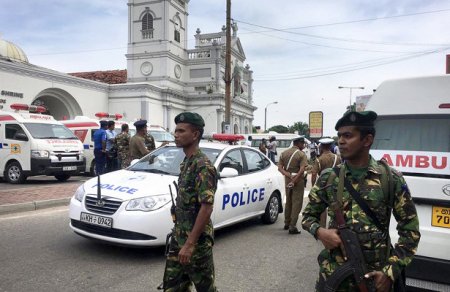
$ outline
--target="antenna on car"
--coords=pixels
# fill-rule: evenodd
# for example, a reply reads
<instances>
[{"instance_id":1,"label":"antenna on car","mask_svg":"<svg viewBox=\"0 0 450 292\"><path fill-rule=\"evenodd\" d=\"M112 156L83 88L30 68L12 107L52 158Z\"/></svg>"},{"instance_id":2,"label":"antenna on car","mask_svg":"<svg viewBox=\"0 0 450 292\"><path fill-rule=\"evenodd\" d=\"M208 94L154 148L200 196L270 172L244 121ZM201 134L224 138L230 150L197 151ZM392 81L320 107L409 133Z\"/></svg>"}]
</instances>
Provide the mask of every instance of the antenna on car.
<instances>
[{"instance_id":1,"label":"antenna on car","mask_svg":"<svg viewBox=\"0 0 450 292\"><path fill-rule=\"evenodd\" d=\"M100 178L100 174L98 174L97 177L97 199L100 200L101 200L101 193Z\"/></svg>"}]
</instances>

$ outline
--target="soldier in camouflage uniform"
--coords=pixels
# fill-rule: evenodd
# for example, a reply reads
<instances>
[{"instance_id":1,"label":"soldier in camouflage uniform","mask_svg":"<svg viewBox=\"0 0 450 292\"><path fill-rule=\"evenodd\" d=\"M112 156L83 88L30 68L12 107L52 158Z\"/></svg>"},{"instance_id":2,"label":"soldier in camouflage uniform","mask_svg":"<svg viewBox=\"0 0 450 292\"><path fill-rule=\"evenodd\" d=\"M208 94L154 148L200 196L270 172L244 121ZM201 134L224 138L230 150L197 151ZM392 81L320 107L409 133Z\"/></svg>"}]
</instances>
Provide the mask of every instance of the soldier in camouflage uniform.
<instances>
[{"instance_id":1,"label":"soldier in camouflage uniform","mask_svg":"<svg viewBox=\"0 0 450 292\"><path fill-rule=\"evenodd\" d=\"M406 183L401 173L392 169L393 194L386 194L386 188L382 185L384 166L369 155L369 151L375 136L374 122L377 116L375 112L347 112L337 123L335 128L338 132L340 153L345 162L337 167L344 168L345 176L378 218L385 230L379 230L374 222L363 210L344 187L342 198L342 210L347 226L357 234L369 272L365 277L372 278L378 291L392 291L392 284L411 261L416 251L420 239L419 224L416 210ZM326 169L321 175L318 181L309 194L309 202L304 211L302 225L304 229L308 231L317 239L321 240L325 247L318 257L320 272L316 289L320 291L320 283L327 279L335 270L345 262L344 256L342 252L342 242L337 230L335 212L328 207L328 214L331 220L328 229L321 227L319 223L320 214L329 206L337 201L336 190L340 178L330 169ZM389 224L391 208L396 220L399 239L394 249L388 249ZM355 291L359 290L351 276L341 283L337 291ZM388 196L393 196L391 201Z\"/></svg>"},{"instance_id":2,"label":"soldier in camouflage uniform","mask_svg":"<svg viewBox=\"0 0 450 292\"><path fill-rule=\"evenodd\" d=\"M120 134L116 136L116 140L118 157L121 169L123 169L129 166L131 161L130 150L129 148L130 142L131 137L129 133L129 125L127 124L122 124L121 129L122 130Z\"/></svg>"},{"instance_id":3,"label":"soldier in camouflage uniform","mask_svg":"<svg viewBox=\"0 0 450 292\"><path fill-rule=\"evenodd\" d=\"M169 252L167 256L163 287L164 291L190 291L193 282L197 291L216 291L215 284L215 277L212 248L214 243L212 223L210 217L213 210L214 196L217 186L217 175L216 170L207 157L199 148L199 142L203 133L204 122L202 117L195 113L184 112L176 116L175 142L178 147L182 147L186 156L180 166L180 173L178 181L179 188L176 203L176 220L169 246Z\"/></svg>"},{"instance_id":4,"label":"soldier in camouflage uniform","mask_svg":"<svg viewBox=\"0 0 450 292\"><path fill-rule=\"evenodd\" d=\"M155 141L153 136L147 132L146 133L144 137L145 145L149 152L151 152L156 148L155 145Z\"/></svg>"}]
</instances>

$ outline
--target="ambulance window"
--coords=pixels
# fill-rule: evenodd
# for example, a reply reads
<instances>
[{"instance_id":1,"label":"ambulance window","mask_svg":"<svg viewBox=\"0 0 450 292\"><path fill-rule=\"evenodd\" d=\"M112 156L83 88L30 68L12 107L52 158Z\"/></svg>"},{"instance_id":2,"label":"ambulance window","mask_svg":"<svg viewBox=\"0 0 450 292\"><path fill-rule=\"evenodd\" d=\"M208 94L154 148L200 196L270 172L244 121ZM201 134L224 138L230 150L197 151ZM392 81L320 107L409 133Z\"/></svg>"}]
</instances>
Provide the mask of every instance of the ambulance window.
<instances>
[{"instance_id":1,"label":"ambulance window","mask_svg":"<svg viewBox=\"0 0 450 292\"><path fill-rule=\"evenodd\" d=\"M16 139L15 136L17 133L21 133L25 134L23 130L20 125L16 124L6 124L5 127L5 138L10 139Z\"/></svg>"},{"instance_id":2,"label":"ambulance window","mask_svg":"<svg viewBox=\"0 0 450 292\"><path fill-rule=\"evenodd\" d=\"M372 149L393 150L422 151L445 152L450 152L450 116L435 116L392 117L382 117L376 124L376 133Z\"/></svg>"},{"instance_id":3,"label":"ambulance window","mask_svg":"<svg viewBox=\"0 0 450 292\"><path fill-rule=\"evenodd\" d=\"M243 173L243 163L241 153L239 149L235 149L227 153L220 164L219 169L219 171L221 171L226 167L233 168L237 170L239 175Z\"/></svg>"},{"instance_id":4,"label":"ambulance window","mask_svg":"<svg viewBox=\"0 0 450 292\"><path fill-rule=\"evenodd\" d=\"M270 162L265 158L257 152L251 150L245 149L243 150L247 165L248 172L255 172L263 169L270 165Z\"/></svg>"}]
</instances>

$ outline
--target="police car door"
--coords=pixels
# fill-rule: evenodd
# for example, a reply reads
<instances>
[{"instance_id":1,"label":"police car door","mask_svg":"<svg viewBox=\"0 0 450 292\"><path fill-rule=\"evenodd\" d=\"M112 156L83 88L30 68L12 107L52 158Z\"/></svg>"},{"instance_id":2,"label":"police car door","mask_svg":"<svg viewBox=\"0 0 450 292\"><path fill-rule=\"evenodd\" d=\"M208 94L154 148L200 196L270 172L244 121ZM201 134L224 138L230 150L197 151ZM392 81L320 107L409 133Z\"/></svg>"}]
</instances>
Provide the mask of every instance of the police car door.
<instances>
[{"instance_id":1,"label":"police car door","mask_svg":"<svg viewBox=\"0 0 450 292\"><path fill-rule=\"evenodd\" d=\"M238 175L233 177L219 178L215 199L214 213L214 226L219 225L220 226L229 224L246 211L248 206L240 203L242 194L246 191L248 186L246 179L243 175L243 161L241 152L239 148L235 148L226 153L219 165L218 169L219 173L225 168L231 168L237 170Z\"/></svg>"},{"instance_id":2,"label":"police car door","mask_svg":"<svg viewBox=\"0 0 450 292\"><path fill-rule=\"evenodd\" d=\"M269 198L273 191L272 176L269 168L271 164L267 158L258 151L251 149L243 149L245 170L246 173L244 177L248 185L247 193L245 197L249 202L249 212L259 213L264 212Z\"/></svg>"}]
</instances>

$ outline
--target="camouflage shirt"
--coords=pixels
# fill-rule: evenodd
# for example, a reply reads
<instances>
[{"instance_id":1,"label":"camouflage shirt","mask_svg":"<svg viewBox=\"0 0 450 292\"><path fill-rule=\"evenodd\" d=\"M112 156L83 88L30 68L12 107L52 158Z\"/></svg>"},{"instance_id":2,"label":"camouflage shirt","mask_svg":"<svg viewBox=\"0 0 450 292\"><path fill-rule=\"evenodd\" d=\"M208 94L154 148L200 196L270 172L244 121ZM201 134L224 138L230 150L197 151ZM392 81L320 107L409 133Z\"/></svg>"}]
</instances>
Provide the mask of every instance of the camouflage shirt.
<instances>
[{"instance_id":1,"label":"camouflage shirt","mask_svg":"<svg viewBox=\"0 0 450 292\"><path fill-rule=\"evenodd\" d=\"M345 188L343 192L343 212L348 228L356 232L369 269L381 271L394 280L399 274L411 261L416 251L420 239L419 224L416 210L406 183L401 173L392 169L394 189L394 201L392 210L397 223L399 238L398 242L390 253L388 260L386 262L387 238L385 232L379 230ZM368 205L377 216L382 225L387 228L390 216L389 199L388 194L384 194L381 184L382 164L370 157L368 169L360 181L356 180L346 166L346 176ZM330 187L324 188L333 169L324 170L316 184L309 193L309 202L304 211L302 224L303 228L315 236L317 230L320 226L320 214L329 206L336 201L336 195L339 179L336 175ZM321 274L325 279L333 273L344 261L340 249L331 250L323 249L318 258ZM330 218L330 228L336 228L337 224L334 211L328 208L328 214ZM340 287L342 291L350 289L355 285L352 279L348 279ZM340 164L339 168L346 164Z\"/></svg>"},{"instance_id":2,"label":"camouflage shirt","mask_svg":"<svg viewBox=\"0 0 450 292\"><path fill-rule=\"evenodd\" d=\"M118 152L119 157L122 157L129 156L129 149L130 141L131 137L129 133L125 132L122 132L116 136L116 141Z\"/></svg>"},{"instance_id":3,"label":"camouflage shirt","mask_svg":"<svg viewBox=\"0 0 450 292\"><path fill-rule=\"evenodd\" d=\"M185 157L180 166L180 173L178 181L178 194L176 200L176 213L177 221L174 230L175 239L179 246L183 246L190 232L193 228L194 224L202 203L210 204L214 204L214 196L216 191L218 178L216 170L205 154L199 150L189 158ZM210 244L213 245L213 228L211 220L210 219L198 241L208 238Z\"/></svg>"}]
</instances>

